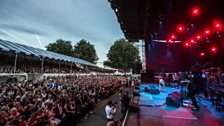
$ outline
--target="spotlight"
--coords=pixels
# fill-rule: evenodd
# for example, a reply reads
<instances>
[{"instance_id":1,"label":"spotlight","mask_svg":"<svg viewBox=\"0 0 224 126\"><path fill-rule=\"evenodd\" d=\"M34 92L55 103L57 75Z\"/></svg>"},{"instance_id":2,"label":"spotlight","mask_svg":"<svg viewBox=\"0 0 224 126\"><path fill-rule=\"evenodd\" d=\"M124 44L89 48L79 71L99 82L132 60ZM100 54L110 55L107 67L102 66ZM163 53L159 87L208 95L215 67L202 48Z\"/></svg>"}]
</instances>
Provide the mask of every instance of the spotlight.
<instances>
[{"instance_id":1,"label":"spotlight","mask_svg":"<svg viewBox=\"0 0 224 126\"><path fill-rule=\"evenodd\" d=\"M176 39L176 37L173 33L171 36L171 39Z\"/></svg>"},{"instance_id":2,"label":"spotlight","mask_svg":"<svg viewBox=\"0 0 224 126\"><path fill-rule=\"evenodd\" d=\"M209 28L207 28L206 30L205 28L204 34L206 35L210 35L211 32Z\"/></svg>"},{"instance_id":3,"label":"spotlight","mask_svg":"<svg viewBox=\"0 0 224 126\"><path fill-rule=\"evenodd\" d=\"M198 7L194 7L192 10L192 12L191 12L193 16L198 16L200 13L200 9Z\"/></svg>"},{"instance_id":4,"label":"spotlight","mask_svg":"<svg viewBox=\"0 0 224 126\"><path fill-rule=\"evenodd\" d=\"M194 39L191 39L190 42L193 43L195 42Z\"/></svg>"},{"instance_id":5,"label":"spotlight","mask_svg":"<svg viewBox=\"0 0 224 126\"><path fill-rule=\"evenodd\" d=\"M178 25L180 26L177 26L177 31L179 32L183 32L184 31L184 27L182 25Z\"/></svg>"},{"instance_id":6,"label":"spotlight","mask_svg":"<svg viewBox=\"0 0 224 126\"><path fill-rule=\"evenodd\" d=\"M201 51L200 56L204 56L205 54L206 53L202 52Z\"/></svg>"},{"instance_id":7,"label":"spotlight","mask_svg":"<svg viewBox=\"0 0 224 126\"><path fill-rule=\"evenodd\" d=\"M199 40L201 40L202 36L201 38L201 35L197 34L199 35L196 35L196 39Z\"/></svg>"},{"instance_id":8,"label":"spotlight","mask_svg":"<svg viewBox=\"0 0 224 126\"><path fill-rule=\"evenodd\" d=\"M213 23L214 30L215 29L219 31L222 31L222 23L219 21L215 20Z\"/></svg>"},{"instance_id":9,"label":"spotlight","mask_svg":"<svg viewBox=\"0 0 224 126\"><path fill-rule=\"evenodd\" d=\"M170 39L168 39L168 43L172 43L173 41Z\"/></svg>"},{"instance_id":10,"label":"spotlight","mask_svg":"<svg viewBox=\"0 0 224 126\"><path fill-rule=\"evenodd\" d=\"M187 42L186 41L185 46L189 47L187 46L189 46L191 45Z\"/></svg>"},{"instance_id":11,"label":"spotlight","mask_svg":"<svg viewBox=\"0 0 224 126\"><path fill-rule=\"evenodd\" d=\"M216 47L212 47L211 50L214 54L217 50L217 48Z\"/></svg>"},{"instance_id":12,"label":"spotlight","mask_svg":"<svg viewBox=\"0 0 224 126\"><path fill-rule=\"evenodd\" d=\"M118 9L116 7L115 12L118 12Z\"/></svg>"},{"instance_id":13,"label":"spotlight","mask_svg":"<svg viewBox=\"0 0 224 126\"><path fill-rule=\"evenodd\" d=\"M215 27L218 28L220 27L220 24L216 24Z\"/></svg>"}]
</instances>

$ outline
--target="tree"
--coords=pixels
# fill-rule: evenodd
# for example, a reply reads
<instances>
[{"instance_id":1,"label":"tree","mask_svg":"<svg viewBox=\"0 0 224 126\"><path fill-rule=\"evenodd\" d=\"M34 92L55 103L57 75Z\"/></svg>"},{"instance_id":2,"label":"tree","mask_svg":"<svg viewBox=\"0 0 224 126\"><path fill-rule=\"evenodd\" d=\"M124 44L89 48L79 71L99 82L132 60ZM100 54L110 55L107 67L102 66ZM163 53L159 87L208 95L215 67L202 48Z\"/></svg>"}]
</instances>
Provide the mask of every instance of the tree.
<instances>
[{"instance_id":1,"label":"tree","mask_svg":"<svg viewBox=\"0 0 224 126\"><path fill-rule=\"evenodd\" d=\"M137 61L139 57L139 53L138 48L133 45L133 44L126 40L127 39L121 38L123 39L116 40L112 46L111 46L109 51L107 55L108 59L107 61L104 61L104 65L107 66L114 67L112 68L124 69L126 71L130 70L132 67Z\"/></svg>"},{"instance_id":2,"label":"tree","mask_svg":"<svg viewBox=\"0 0 224 126\"><path fill-rule=\"evenodd\" d=\"M90 44L91 43L86 41L86 40L83 39L81 40L77 43L76 44L74 47L74 56L76 57L90 62L96 64L99 58L98 58L94 45Z\"/></svg>"},{"instance_id":3,"label":"tree","mask_svg":"<svg viewBox=\"0 0 224 126\"><path fill-rule=\"evenodd\" d=\"M72 56L73 52L72 46L70 41L66 41L61 39L57 39L59 40L56 40L56 42L48 44L46 47L48 52L49 51L50 51L66 55L71 56Z\"/></svg>"}]
</instances>

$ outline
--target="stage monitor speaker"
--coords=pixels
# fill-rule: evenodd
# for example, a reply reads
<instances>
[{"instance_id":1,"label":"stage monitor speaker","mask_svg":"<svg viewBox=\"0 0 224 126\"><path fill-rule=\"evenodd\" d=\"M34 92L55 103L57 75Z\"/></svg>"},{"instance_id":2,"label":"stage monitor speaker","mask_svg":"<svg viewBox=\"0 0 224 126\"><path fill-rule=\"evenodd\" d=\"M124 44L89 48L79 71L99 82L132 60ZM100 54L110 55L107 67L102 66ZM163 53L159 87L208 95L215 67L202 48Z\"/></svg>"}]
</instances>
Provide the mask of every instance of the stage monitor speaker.
<instances>
[{"instance_id":1,"label":"stage monitor speaker","mask_svg":"<svg viewBox=\"0 0 224 126\"><path fill-rule=\"evenodd\" d=\"M158 88L154 85L150 85L146 87L145 86L144 91L149 93L152 94L160 94L160 92Z\"/></svg>"},{"instance_id":2,"label":"stage monitor speaker","mask_svg":"<svg viewBox=\"0 0 224 126\"><path fill-rule=\"evenodd\" d=\"M179 107L181 102L181 100L180 93L178 92L172 92L171 95L170 93L166 99L166 105L174 107Z\"/></svg>"},{"instance_id":3,"label":"stage monitor speaker","mask_svg":"<svg viewBox=\"0 0 224 126\"><path fill-rule=\"evenodd\" d=\"M181 98L181 95L179 91L174 91L176 92L173 92L167 95L171 95L176 98L179 99Z\"/></svg>"}]
</instances>

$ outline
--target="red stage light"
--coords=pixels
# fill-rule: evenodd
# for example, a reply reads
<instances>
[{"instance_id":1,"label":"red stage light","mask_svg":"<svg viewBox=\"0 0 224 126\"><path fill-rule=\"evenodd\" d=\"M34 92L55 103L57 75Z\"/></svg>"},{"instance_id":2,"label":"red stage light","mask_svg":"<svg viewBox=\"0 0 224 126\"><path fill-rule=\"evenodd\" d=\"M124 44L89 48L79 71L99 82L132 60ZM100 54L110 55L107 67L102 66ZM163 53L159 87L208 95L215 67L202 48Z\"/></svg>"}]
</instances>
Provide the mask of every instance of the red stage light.
<instances>
[{"instance_id":1,"label":"red stage light","mask_svg":"<svg viewBox=\"0 0 224 126\"><path fill-rule=\"evenodd\" d=\"M217 51L217 48L216 47L212 47L211 50L213 53Z\"/></svg>"},{"instance_id":2,"label":"red stage light","mask_svg":"<svg viewBox=\"0 0 224 126\"><path fill-rule=\"evenodd\" d=\"M191 45L187 42L186 44L185 42L185 46L189 46Z\"/></svg>"},{"instance_id":3,"label":"red stage light","mask_svg":"<svg viewBox=\"0 0 224 126\"><path fill-rule=\"evenodd\" d=\"M170 39L168 39L168 42L170 43L174 42Z\"/></svg>"},{"instance_id":4,"label":"red stage light","mask_svg":"<svg viewBox=\"0 0 224 126\"><path fill-rule=\"evenodd\" d=\"M184 27L182 25L178 25L180 26L177 26L177 31L179 32L183 32L184 31Z\"/></svg>"},{"instance_id":5,"label":"red stage light","mask_svg":"<svg viewBox=\"0 0 224 126\"><path fill-rule=\"evenodd\" d=\"M202 38L201 35L196 35L196 39L199 40Z\"/></svg>"},{"instance_id":6,"label":"red stage light","mask_svg":"<svg viewBox=\"0 0 224 126\"><path fill-rule=\"evenodd\" d=\"M206 34L204 35L209 35L211 32L209 28L205 29L204 33Z\"/></svg>"},{"instance_id":7,"label":"red stage light","mask_svg":"<svg viewBox=\"0 0 224 126\"><path fill-rule=\"evenodd\" d=\"M192 9L192 15L194 16L198 16L200 13L200 9L197 7L196 7Z\"/></svg>"},{"instance_id":8,"label":"red stage light","mask_svg":"<svg viewBox=\"0 0 224 126\"><path fill-rule=\"evenodd\" d=\"M191 39L190 42L193 43L195 42L194 39Z\"/></svg>"},{"instance_id":9,"label":"red stage light","mask_svg":"<svg viewBox=\"0 0 224 126\"><path fill-rule=\"evenodd\" d=\"M219 21L215 20L213 23L214 30L215 29L219 31L222 31L222 23Z\"/></svg>"},{"instance_id":10,"label":"red stage light","mask_svg":"<svg viewBox=\"0 0 224 126\"><path fill-rule=\"evenodd\" d=\"M202 52L201 51L200 56L204 56L205 54L206 53Z\"/></svg>"},{"instance_id":11,"label":"red stage light","mask_svg":"<svg viewBox=\"0 0 224 126\"><path fill-rule=\"evenodd\" d=\"M220 24L216 24L215 27L218 28L220 27Z\"/></svg>"},{"instance_id":12,"label":"red stage light","mask_svg":"<svg viewBox=\"0 0 224 126\"><path fill-rule=\"evenodd\" d=\"M171 36L171 39L175 39L176 37L173 33Z\"/></svg>"}]
</instances>

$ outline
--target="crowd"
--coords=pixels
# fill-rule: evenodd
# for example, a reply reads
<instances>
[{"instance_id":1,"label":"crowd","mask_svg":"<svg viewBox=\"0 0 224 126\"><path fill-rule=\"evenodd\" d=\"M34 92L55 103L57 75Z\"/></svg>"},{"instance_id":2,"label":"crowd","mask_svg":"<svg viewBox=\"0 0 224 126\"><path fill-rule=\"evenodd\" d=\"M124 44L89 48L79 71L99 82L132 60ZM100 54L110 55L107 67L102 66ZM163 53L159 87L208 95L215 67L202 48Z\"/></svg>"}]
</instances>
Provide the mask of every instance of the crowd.
<instances>
[{"instance_id":1,"label":"crowd","mask_svg":"<svg viewBox=\"0 0 224 126\"><path fill-rule=\"evenodd\" d=\"M104 99L110 96L120 89L122 82L125 78L118 76L67 76L58 78L56 77L48 78L42 81L25 81L17 83L2 83L0 86L0 126L42 126L46 125L55 126L61 125L66 126L74 126L77 121L91 113L99 100Z\"/></svg>"},{"instance_id":2,"label":"crowd","mask_svg":"<svg viewBox=\"0 0 224 126\"><path fill-rule=\"evenodd\" d=\"M106 69L101 68L93 66L91 67L86 65L84 69L80 68L73 64L73 66L66 64L68 65L62 65L61 64L60 69L58 64L51 64L45 63L42 71L41 69L41 65L34 62L27 64L21 64L17 65L17 66L14 72L14 64L11 64L11 65L8 63L0 62L0 73L39 73L43 72L44 73L88 73L92 71L94 71L100 73L112 73L116 72L114 70Z\"/></svg>"},{"instance_id":3,"label":"crowd","mask_svg":"<svg viewBox=\"0 0 224 126\"><path fill-rule=\"evenodd\" d=\"M40 72L47 73L83 73L87 71L81 69L74 66L73 67L72 69L70 66L66 66L64 65L60 67L60 70L58 65L44 65L43 70L42 72L41 70L41 66L39 65L24 64L18 65L17 66L14 72L14 65L4 64L5 63L0 63L0 73L15 73L13 72L18 73L42 73Z\"/></svg>"}]
</instances>

